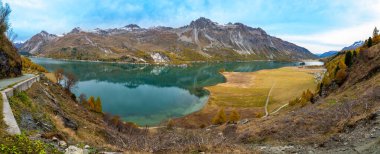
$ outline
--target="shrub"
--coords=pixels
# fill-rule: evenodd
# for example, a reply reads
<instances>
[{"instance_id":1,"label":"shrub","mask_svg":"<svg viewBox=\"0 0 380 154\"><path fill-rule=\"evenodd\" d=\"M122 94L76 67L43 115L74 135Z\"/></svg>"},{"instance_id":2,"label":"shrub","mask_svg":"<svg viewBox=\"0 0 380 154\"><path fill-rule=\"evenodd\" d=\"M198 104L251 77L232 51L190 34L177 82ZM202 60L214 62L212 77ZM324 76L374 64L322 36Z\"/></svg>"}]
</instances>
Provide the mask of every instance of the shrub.
<instances>
[{"instance_id":1,"label":"shrub","mask_svg":"<svg viewBox=\"0 0 380 154\"><path fill-rule=\"evenodd\" d=\"M74 74L72 73L67 73L65 74L66 78L64 86L67 91L72 91L70 90L74 87L78 80Z\"/></svg>"},{"instance_id":2,"label":"shrub","mask_svg":"<svg viewBox=\"0 0 380 154\"><path fill-rule=\"evenodd\" d=\"M295 98L294 100L290 100L289 102L289 106L293 106L299 103L300 98Z\"/></svg>"},{"instance_id":3,"label":"shrub","mask_svg":"<svg viewBox=\"0 0 380 154\"><path fill-rule=\"evenodd\" d=\"M60 82L63 78L64 70L62 68L58 68L60 69L56 69L54 72L54 75L57 81L57 83L61 83Z\"/></svg>"},{"instance_id":4,"label":"shrub","mask_svg":"<svg viewBox=\"0 0 380 154\"><path fill-rule=\"evenodd\" d=\"M264 116L264 113L260 112L258 113L256 113L255 117L258 118L260 118Z\"/></svg>"},{"instance_id":5,"label":"shrub","mask_svg":"<svg viewBox=\"0 0 380 154\"><path fill-rule=\"evenodd\" d=\"M308 88L307 90L303 92L300 98L298 98L298 97L293 100L290 100L289 102L289 106L293 106L298 104L302 105L300 106L302 107L306 106L308 102L310 102L314 95Z\"/></svg>"},{"instance_id":6,"label":"shrub","mask_svg":"<svg viewBox=\"0 0 380 154\"><path fill-rule=\"evenodd\" d=\"M86 95L82 93L83 94L80 94L79 98L79 102L83 105L88 105L87 98L87 96Z\"/></svg>"},{"instance_id":7,"label":"shrub","mask_svg":"<svg viewBox=\"0 0 380 154\"><path fill-rule=\"evenodd\" d=\"M32 62L29 58L21 56L23 57L21 57L22 63L22 69L24 72L31 73L40 72L45 73L43 72L48 72L45 68L39 65Z\"/></svg>"},{"instance_id":8,"label":"shrub","mask_svg":"<svg viewBox=\"0 0 380 154\"><path fill-rule=\"evenodd\" d=\"M223 108L221 109L220 109L216 115L212 120L212 124L219 125L224 124L227 120L225 112Z\"/></svg>"},{"instance_id":9,"label":"shrub","mask_svg":"<svg viewBox=\"0 0 380 154\"><path fill-rule=\"evenodd\" d=\"M10 153L14 154L23 153L36 153L40 154L51 153L58 153L58 150L54 148L51 146L49 146L41 141L37 140L32 140L28 138L25 134L21 134L23 135L18 135L5 137L0 140L0 153Z\"/></svg>"},{"instance_id":10,"label":"shrub","mask_svg":"<svg viewBox=\"0 0 380 154\"><path fill-rule=\"evenodd\" d=\"M340 69L337 73L335 78L338 83L339 84L343 83L347 76L346 70L344 69Z\"/></svg>"},{"instance_id":11,"label":"shrub","mask_svg":"<svg viewBox=\"0 0 380 154\"><path fill-rule=\"evenodd\" d=\"M170 130L172 130L174 126L174 121L171 119L169 119L167 123L167 124L166 128Z\"/></svg>"},{"instance_id":12,"label":"shrub","mask_svg":"<svg viewBox=\"0 0 380 154\"><path fill-rule=\"evenodd\" d=\"M233 110L230 115L229 120L230 123L237 123L240 119L240 114L236 111L238 110Z\"/></svg>"}]
</instances>

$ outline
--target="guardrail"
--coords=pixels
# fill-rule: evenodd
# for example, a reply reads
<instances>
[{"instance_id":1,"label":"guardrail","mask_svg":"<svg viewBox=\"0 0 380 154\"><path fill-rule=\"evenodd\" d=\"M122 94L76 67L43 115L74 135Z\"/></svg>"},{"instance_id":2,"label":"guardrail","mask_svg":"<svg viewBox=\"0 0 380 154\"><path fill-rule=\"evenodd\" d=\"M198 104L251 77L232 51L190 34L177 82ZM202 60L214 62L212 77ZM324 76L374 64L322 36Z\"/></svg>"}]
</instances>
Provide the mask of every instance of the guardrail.
<instances>
[{"instance_id":1,"label":"guardrail","mask_svg":"<svg viewBox=\"0 0 380 154\"><path fill-rule=\"evenodd\" d=\"M12 97L15 93L27 90L28 89L33 85L33 83L37 82L40 80L40 76L38 75L36 76L18 83L10 88L8 88L2 91L1 92L3 103L3 109L4 121L7 126L8 126L6 130L10 135L22 134L21 133L21 132L13 113L9 103L8 97Z\"/></svg>"}]
</instances>

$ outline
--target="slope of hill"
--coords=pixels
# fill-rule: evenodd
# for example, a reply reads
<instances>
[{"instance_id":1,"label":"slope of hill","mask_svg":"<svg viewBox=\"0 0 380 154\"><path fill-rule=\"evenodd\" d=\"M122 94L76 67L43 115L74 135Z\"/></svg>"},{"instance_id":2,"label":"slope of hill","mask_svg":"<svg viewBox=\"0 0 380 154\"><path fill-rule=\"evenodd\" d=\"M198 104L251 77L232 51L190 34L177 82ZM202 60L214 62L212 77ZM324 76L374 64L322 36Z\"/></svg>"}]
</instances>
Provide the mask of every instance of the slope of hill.
<instances>
[{"instance_id":1,"label":"slope of hill","mask_svg":"<svg viewBox=\"0 0 380 154\"><path fill-rule=\"evenodd\" d=\"M129 62L169 62L229 60L294 60L315 58L316 56L311 53L306 49L272 36L268 35L265 31L260 28L252 28L240 23L221 25L205 18L199 18L188 25L178 28L165 27L141 28L137 25L132 24L121 28L107 29L96 29L92 31L85 31L77 27L62 37L42 32L34 36L24 44L21 50L28 51L33 54L47 57L72 59L93 60L122 61Z\"/></svg>"},{"instance_id":2,"label":"slope of hill","mask_svg":"<svg viewBox=\"0 0 380 154\"><path fill-rule=\"evenodd\" d=\"M262 151L275 154L277 149L282 149L287 153L311 151L318 153L378 153L380 150L378 146L380 142L380 125L380 66L380 43L369 48L365 45L354 51L343 51L339 54L329 59L326 63L327 70L322 81L317 88L316 92L308 104L295 104L291 105L281 113L270 118L254 120L239 130L242 134L239 138L248 143L259 145L266 144ZM304 95L297 99L301 102L305 99ZM379 35L377 40L380 40Z\"/></svg>"}]
</instances>

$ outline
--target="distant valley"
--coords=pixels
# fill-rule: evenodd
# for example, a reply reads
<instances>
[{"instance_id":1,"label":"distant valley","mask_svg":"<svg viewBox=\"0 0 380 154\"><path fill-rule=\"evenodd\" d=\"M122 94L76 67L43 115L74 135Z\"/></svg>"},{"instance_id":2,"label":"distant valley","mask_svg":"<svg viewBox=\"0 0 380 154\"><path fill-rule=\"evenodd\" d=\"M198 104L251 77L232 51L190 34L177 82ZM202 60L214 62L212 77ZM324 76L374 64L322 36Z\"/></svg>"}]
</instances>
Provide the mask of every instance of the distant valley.
<instances>
[{"instance_id":1,"label":"distant valley","mask_svg":"<svg viewBox=\"0 0 380 154\"><path fill-rule=\"evenodd\" d=\"M225 61L248 60L272 60L291 61L316 58L316 56L306 49L291 43L269 35L262 28L253 28L240 23L229 24L221 25L206 18L201 17L188 25L178 28L164 27L142 28L135 24L131 24L121 28L107 29L97 29L90 31L86 31L79 28L75 28L70 32L61 36L54 35L44 31L35 35L19 47L20 51L29 53L38 56L62 59L93 60L146 63L179 63L197 61Z\"/></svg>"}]
</instances>

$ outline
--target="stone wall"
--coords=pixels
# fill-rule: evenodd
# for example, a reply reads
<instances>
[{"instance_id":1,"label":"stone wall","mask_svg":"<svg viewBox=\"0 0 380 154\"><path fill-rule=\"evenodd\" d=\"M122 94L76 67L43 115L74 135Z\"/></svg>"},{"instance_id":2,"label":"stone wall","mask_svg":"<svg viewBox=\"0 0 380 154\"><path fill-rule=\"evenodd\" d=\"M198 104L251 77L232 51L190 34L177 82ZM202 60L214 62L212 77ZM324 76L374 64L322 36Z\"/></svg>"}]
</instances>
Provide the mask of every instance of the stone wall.
<instances>
[{"instance_id":1,"label":"stone wall","mask_svg":"<svg viewBox=\"0 0 380 154\"><path fill-rule=\"evenodd\" d=\"M21 134L21 132L19 128L16 120L14 116L11 108L9 102L8 97L12 97L16 92L24 91L28 89L32 86L32 84L39 81L40 80L40 76L35 76L35 77L28 79L19 83L15 85L11 88L6 89L2 91L1 92L2 97L3 101L3 109L4 121L8 127L7 130L8 133L12 135L19 134Z\"/></svg>"}]
</instances>

